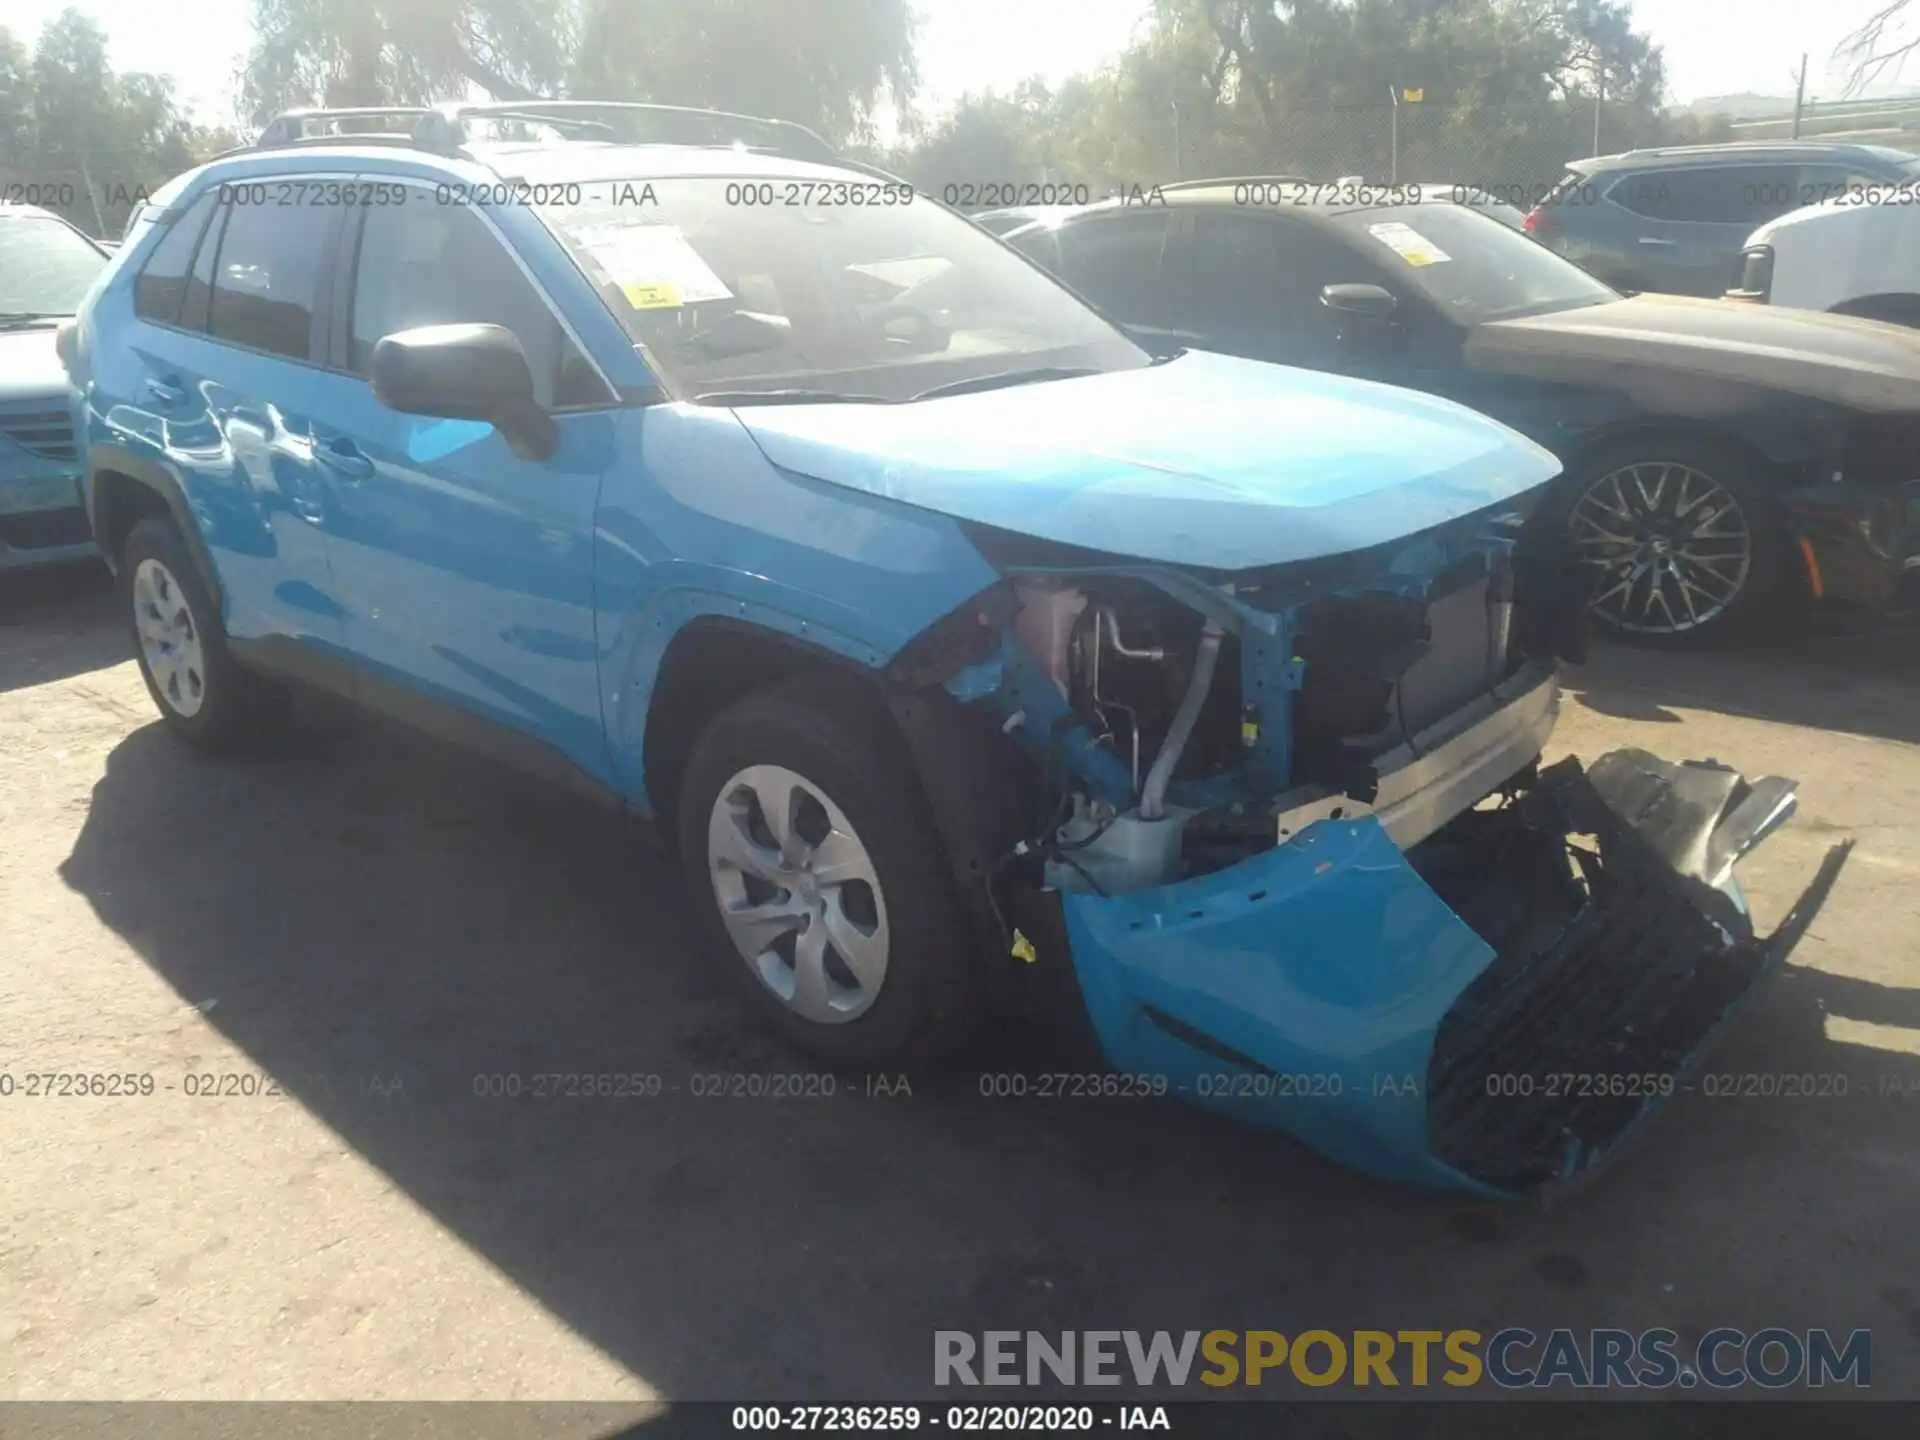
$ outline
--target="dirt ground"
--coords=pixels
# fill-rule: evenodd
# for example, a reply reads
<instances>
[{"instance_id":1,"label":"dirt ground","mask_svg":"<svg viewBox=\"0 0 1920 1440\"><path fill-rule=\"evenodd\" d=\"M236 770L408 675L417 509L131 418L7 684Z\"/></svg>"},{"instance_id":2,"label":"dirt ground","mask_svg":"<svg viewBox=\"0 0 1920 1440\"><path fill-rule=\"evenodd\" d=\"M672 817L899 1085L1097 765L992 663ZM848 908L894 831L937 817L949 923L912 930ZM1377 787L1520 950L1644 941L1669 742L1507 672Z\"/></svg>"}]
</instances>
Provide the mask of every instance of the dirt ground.
<instances>
[{"instance_id":1,"label":"dirt ground","mask_svg":"<svg viewBox=\"0 0 1920 1440\"><path fill-rule=\"evenodd\" d=\"M802 1069L761 1035L689 945L678 882L633 829L433 744L314 704L281 754L236 764L197 763L164 735L136 674L109 590L88 573L0 579L0 1071L152 1075L153 1094L0 1100L0 1398L365 1399L925 1398L935 1329L1528 1328L1870 1328L1875 1396L1920 1396L1920 820L1920 638L1830 624L1728 656L1685 658L1609 649L1573 672L1556 749L1591 755L1624 743L1801 779L1802 813L1742 868L1759 917L1770 926L1839 837L1859 847L1793 965L1764 989L1715 1056L1714 1072L1847 1076L1846 1098L1679 1098L1606 1180L1549 1212L1496 1210L1388 1187L1170 1101L984 1100L967 1074L902 1095L783 1099L694 1098L693 1075ZM527 1101L475 1094L509 1071L659 1075L658 1098ZM970 1064L1048 1069L1030 1039L997 1038ZM197 1074L283 1092L198 1095Z\"/></svg>"}]
</instances>

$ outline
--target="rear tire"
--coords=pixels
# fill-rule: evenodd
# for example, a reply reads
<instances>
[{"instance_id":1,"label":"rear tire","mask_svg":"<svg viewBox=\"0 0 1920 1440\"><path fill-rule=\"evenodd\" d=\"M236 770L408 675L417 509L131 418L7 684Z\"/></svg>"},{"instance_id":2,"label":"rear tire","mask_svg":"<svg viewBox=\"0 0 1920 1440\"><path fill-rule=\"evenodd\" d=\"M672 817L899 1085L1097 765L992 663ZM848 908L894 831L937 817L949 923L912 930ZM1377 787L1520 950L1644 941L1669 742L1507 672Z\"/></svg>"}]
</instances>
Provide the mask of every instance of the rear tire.
<instances>
[{"instance_id":1,"label":"rear tire","mask_svg":"<svg viewBox=\"0 0 1920 1440\"><path fill-rule=\"evenodd\" d=\"M1745 631L1783 601L1788 573L1788 540L1771 486L1739 452L1708 440L1683 435L1631 437L1606 446L1570 471L1541 510L1540 523L1562 527L1575 547L1592 564L1594 579L1589 610L1597 629L1614 639L1656 648L1690 648L1721 644Z\"/></svg>"},{"instance_id":2,"label":"rear tire","mask_svg":"<svg viewBox=\"0 0 1920 1440\"><path fill-rule=\"evenodd\" d=\"M169 730L192 747L207 754L231 754L254 748L276 737L284 725L289 700L283 690L240 666L231 655L219 613L171 520L150 515L134 525L123 547L119 580L123 603L132 622L137 664L151 696Z\"/></svg>"},{"instance_id":3,"label":"rear tire","mask_svg":"<svg viewBox=\"0 0 1920 1440\"><path fill-rule=\"evenodd\" d=\"M982 1010L977 959L922 787L897 728L876 696L855 680L812 673L751 694L720 713L700 735L686 762L678 810L681 857L705 948L756 1010L793 1044L832 1068L870 1068L932 1062L965 1040Z\"/></svg>"}]
</instances>

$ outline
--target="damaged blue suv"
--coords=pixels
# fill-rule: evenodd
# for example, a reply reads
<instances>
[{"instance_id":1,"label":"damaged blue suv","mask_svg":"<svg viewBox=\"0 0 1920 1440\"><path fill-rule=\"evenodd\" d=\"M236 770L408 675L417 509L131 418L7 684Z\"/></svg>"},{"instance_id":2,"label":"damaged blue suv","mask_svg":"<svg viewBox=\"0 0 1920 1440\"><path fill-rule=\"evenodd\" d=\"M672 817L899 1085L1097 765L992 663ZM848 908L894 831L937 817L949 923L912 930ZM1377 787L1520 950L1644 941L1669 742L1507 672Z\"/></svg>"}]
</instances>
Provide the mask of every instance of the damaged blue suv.
<instances>
[{"instance_id":1,"label":"damaged blue suv","mask_svg":"<svg viewBox=\"0 0 1920 1440\"><path fill-rule=\"evenodd\" d=\"M90 522L121 580L143 674L164 720L189 745L224 751L271 735L292 681L328 687L657 820L676 850L714 962L793 1041L830 1066L893 1067L949 1051L988 1013L1056 1008L1095 1039L1116 1080L1271 1124L1378 1176L1503 1196L1564 1184L1590 1172L1681 1079L1730 1012L1800 936L1845 859L1837 850L1776 935L1755 936L1732 867L1792 811L1794 784L1630 751L1540 768L1557 707L1555 659L1579 654L1584 596L1576 569L1521 524L1557 463L1534 443L1453 403L1385 386L1208 354L1150 354L1013 250L893 177L842 160L798 126L661 107L529 102L405 112L301 112L158 194L61 343L82 413Z\"/></svg>"}]
</instances>

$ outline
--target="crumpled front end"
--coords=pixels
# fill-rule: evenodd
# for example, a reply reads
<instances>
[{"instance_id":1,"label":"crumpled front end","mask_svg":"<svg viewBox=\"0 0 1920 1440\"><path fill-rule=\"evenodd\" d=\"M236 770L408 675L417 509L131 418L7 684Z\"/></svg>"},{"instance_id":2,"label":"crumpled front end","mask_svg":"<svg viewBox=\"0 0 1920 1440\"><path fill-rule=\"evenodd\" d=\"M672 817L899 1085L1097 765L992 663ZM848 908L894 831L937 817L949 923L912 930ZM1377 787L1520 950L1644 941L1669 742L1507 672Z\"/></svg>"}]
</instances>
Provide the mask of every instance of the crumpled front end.
<instances>
[{"instance_id":1,"label":"crumpled front end","mask_svg":"<svg viewBox=\"0 0 1920 1440\"><path fill-rule=\"evenodd\" d=\"M1756 937L1732 873L1735 862L1792 814L1794 783L1629 751L1540 769L1559 703L1554 662L1582 654L1585 595L1577 563L1547 550L1521 514L1498 507L1369 550L1224 576L975 534L1005 578L895 655L886 676L974 922L1001 962L991 973L1002 1000L1063 1005L1090 1025L1107 1062L1153 1089L1291 1133L1332 1158L1385 1178L1499 1196L1551 1190L1594 1172L1658 1104L1678 1093L1723 1023L1806 929L1845 858L1836 850L1776 935Z\"/></svg>"},{"instance_id":2,"label":"crumpled front end","mask_svg":"<svg viewBox=\"0 0 1920 1440\"><path fill-rule=\"evenodd\" d=\"M1186 1099L1291 1133L1327 1156L1383 1178L1501 1196L1561 1188L1596 1171L1659 1104L1678 1094L1722 1027L1767 972L1785 958L1821 906L1846 856L1840 846L1772 937L1756 937L1730 878L1731 864L1791 812L1790 782L1748 784L1724 767L1671 766L1638 751L1612 751L1587 772L1571 759L1549 769L1505 807L1469 811L1405 854L1376 819L1317 822L1295 840L1240 865L1190 882L1118 896L1065 895L1063 933L1104 1054L1120 1071L1168 1077L1168 1089Z\"/></svg>"}]
</instances>

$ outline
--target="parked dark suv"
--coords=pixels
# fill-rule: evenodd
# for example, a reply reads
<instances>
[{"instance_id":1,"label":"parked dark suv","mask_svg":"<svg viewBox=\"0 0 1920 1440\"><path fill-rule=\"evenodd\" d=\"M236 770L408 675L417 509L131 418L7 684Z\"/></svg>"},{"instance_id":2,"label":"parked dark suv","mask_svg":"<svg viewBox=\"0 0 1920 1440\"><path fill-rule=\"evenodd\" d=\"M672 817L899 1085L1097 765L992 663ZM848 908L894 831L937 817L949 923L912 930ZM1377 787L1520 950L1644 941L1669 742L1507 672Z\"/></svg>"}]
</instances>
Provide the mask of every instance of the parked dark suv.
<instances>
[{"instance_id":1,"label":"parked dark suv","mask_svg":"<svg viewBox=\"0 0 1920 1440\"><path fill-rule=\"evenodd\" d=\"M1570 162L1565 178L1526 218L1527 232L1617 289L1718 297L1737 282L1743 248L1754 229L1790 211L1867 186L1910 183L1920 178L1920 157L1886 147L1817 142L1745 143L1643 150Z\"/></svg>"}]
</instances>

